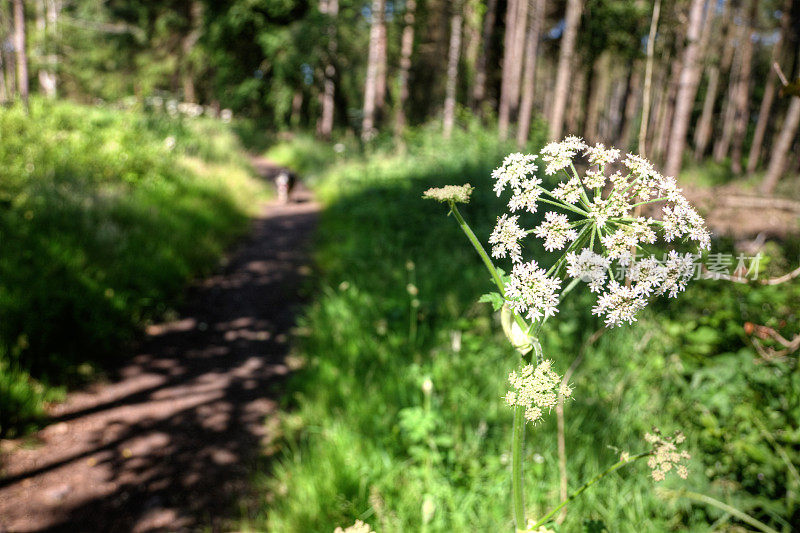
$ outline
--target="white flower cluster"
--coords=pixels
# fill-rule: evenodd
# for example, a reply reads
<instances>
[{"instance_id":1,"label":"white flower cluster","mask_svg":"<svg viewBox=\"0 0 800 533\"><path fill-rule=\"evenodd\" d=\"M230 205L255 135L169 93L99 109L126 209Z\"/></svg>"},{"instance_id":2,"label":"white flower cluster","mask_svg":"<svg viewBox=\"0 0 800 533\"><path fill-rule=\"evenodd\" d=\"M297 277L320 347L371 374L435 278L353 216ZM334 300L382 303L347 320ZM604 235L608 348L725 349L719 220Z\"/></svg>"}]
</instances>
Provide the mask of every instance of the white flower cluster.
<instances>
[{"instance_id":1,"label":"white flower cluster","mask_svg":"<svg viewBox=\"0 0 800 533\"><path fill-rule=\"evenodd\" d=\"M512 192L508 204L510 212L522 210L535 213L540 203L559 206L562 212L547 211L539 225L531 231L521 227L519 215L501 214L489 240L492 245L492 255L497 258L510 257L515 264L504 296L515 311L533 320L550 317L557 312L562 277L584 280L598 297L593 313L603 316L609 326L633 321L651 296L666 295L673 297L684 289L693 272L694 254L680 254L672 250L662 263L648 258L635 263L633 259L642 246L692 240L697 249L709 249L710 235L702 218L687 201L673 178L660 175L650 162L634 154L621 155L619 150L602 145L588 146L578 137L571 136L562 141L546 145L538 155L510 154L492 175L495 180L494 191L499 197L507 188ZM522 242L529 233L540 239L546 251L564 250L564 254L550 271L545 272L536 262L523 263ZM551 190L544 188L537 173L537 158L546 165L544 173L551 176L562 170L566 178ZM607 274L613 262L629 267L628 280L622 284ZM637 208L647 204L661 207L661 220L638 215Z\"/></svg>"},{"instance_id":2,"label":"white flower cluster","mask_svg":"<svg viewBox=\"0 0 800 533\"><path fill-rule=\"evenodd\" d=\"M345 529L338 527L334 530L334 533L375 533L370 526L370 525L360 520L356 520L354 524L350 526Z\"/></svg>"},{"instance_id":3,"label":"white flower cluster","mask_svg":"<svg viewBox=\"0 0 800 533\"><path fill-rule=\"evenodd\" d=\"M646 442L653 445L653 453L648 460L648 465L652 470L651 475L655 481L663 481L666 477L667 473L674 470L680 478L685 479L688 477L688 468L681 462L692 457L687 451L678 451L676 446L682 444L685 440L685 436L679 431L672 437L665 437L661 435L659 431L655 428L654 433L646 433L644 437Z\"/></svg>"},{"instance_id":4,"label":"white flower cluster","mask_svg":"<svg viewBox=\"0 0 800 533\"><path fill-rule=\"evenodd\" d=\"M511 406L520 406L525 408L525 417L528 421L535 422L541 418L544 409L551 409L557 405L559 393L565 398L571 396L573 390L567 385L561 383L561 378L552 368L552 360L544 360L535 367L531 365L526 365L518 372L514 371L509 374L509 381L513 389L506 394L505 401Z\"/></svg>"}]
</instances>

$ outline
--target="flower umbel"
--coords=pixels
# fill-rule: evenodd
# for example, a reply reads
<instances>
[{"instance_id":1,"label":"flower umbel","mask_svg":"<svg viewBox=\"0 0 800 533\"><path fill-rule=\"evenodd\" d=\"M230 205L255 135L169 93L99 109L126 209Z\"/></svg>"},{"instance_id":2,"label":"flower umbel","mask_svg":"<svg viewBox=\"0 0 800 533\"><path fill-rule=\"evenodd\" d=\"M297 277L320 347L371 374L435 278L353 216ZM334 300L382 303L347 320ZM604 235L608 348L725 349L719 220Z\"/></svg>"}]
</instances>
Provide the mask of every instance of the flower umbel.
<instances>
[{"instance_id":1,"label":"flower umbel","mask_svg":"<svg viewBox=\"0 0 800 533\"><path fill-rule=\"evenodd\" d=\"M691 458L691 455L685 451L678 451L677 446L684 442L685 438L682 432L678 431L671 437L662 436L658 429L654 428L652 433L646 433L644 437L645 441L653 446L653 454L648 460L648 465L652 470L651 474L653 479L658 482L664 480L668 472L675 471L680 478L686 479L688 475L688 469L682 462Z\"/></svg>"},{"instance_id":2,"label":"flower umbel","mask_svg":"<svg viewBox=\"0 0 800 533\"><path fill-rule=\"evenodd\" d=\"M535 176L537 155L510 154L493 174L496 181L494 189L499 196L509 187L512 192L509 207L511 211L525 210L536 213L537 205L544 202L561 208L561 212L548 211L539 225L531 230L522 227L518 215L501 214L489 240L494 258L510 257L514 265L506 289L506 299L516 312L532 320L546 319L556 313L562 280L569 278L584 280L598 296L593 312L604 317L608 326L634 322L651 297L662 295L674 297L684 289L693 272L692 264L697 255L681 254L672 249L661 262L647 256L637 263L633 260L649 245L668 245L678 240L693 242L697 250L710 248L710 236L702 218L683 195L673 178L661 176L649 161L631 153L621 158L619 150L602 145L588 146L579 137L567 137L564 141L547 144L537 157L546 164L545 174L551 175L562 171L565 178L551 191ZM553 268L546 272L534 262L525 263L522 254L522 243L529 234L541 240L541 245L546 251L566 250ZM629 279L623 284L608 275L615 263L629 272ZM640 206L650 205L661 212L661 221L653 217L634 216ZM581 176L575 166L590 166Z\"/></svg>"},{"instance_id":3,"label":"flower umbel","mask_svg":"<svg viewBox=\"0 0 800 533\"><path fill-rule=\"evenodd\" d=\"M370 526L370 525L360 520L356 520L354 524L350 526L345 529L338 527L334 530L334 533L375 533Z\"/></svg>"},{"instance_id":4,"label":"flower umbel","mask_svg":"<svg viewBox=\"0 0 800 533\"><path fill-rule=\"evenodd\" d=\"M453 185L449 185L439 188L430 188L423 193L423 198L430 199L445 203L449 202L460 203L469 203L471 193L475 189L469 184L465 184L459 186Z\"/></svg>"},{"instance_id":5,"label":"flower umbel","mask_svg":"<svg viewBox=\"0 0 800 533\"><path fill-rule=\"evenodd\" d=\"M535 367L531 365L525 365L518 372L514 371L509 374L509 381L513 389L506 394L505 399L510 406L520 406L525 408L525 418L531 422L537 422L542 416L544 409L551 409L557 405L559 393L566 398L572 395L572 389L567 385L562 385L560 376L552 368L552 361L544 360Z\"/></svg>"}]
</instances>

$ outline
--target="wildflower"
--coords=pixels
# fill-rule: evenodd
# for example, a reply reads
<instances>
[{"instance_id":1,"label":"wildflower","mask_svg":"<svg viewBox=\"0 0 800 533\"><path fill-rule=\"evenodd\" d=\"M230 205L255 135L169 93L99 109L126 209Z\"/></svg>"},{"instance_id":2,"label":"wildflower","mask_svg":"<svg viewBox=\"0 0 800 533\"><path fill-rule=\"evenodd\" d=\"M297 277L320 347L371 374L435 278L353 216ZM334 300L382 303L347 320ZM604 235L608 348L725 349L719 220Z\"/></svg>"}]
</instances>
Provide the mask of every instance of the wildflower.
<instances>
[{"instance_id":1,"label":"wildflower","mask_svg":"<svg viewBox=\"0 0 800 533\"><path fill-rule=\"evenodd\" d=\"M513 189L513 193L508 204L511 211L517 211L521 209L525 209L531 213L535 213L537 209L537 203L542 193L541 184L541 180L535 177L533 177L521 183L519 187Z\"/></svg>"},{"instance_id":2,"label":"wildflower","mask_svg":"<svg viewBox=\"0 0 800 533\"><path fill-rule=\"evenodd\" d=\"M540 268L534 260L528 263L518 263L514 265L510 279L506 287L505 296L516 313L526 316L530 321L555 315L558 311L557 306L559 302L557 293L561 285L560 279L548 276L544 270Z\"/></svg>"},{"instance_id":3,"label":"wildflower","mask_svg":"<svg viewBox=\"0 0 800 533\"><path fill-rule=\"evenodd\" d=\"M573 157L582 150L586 149L586 145L580 137L570 136L559 142L552 142L545 146L541 151L541 159L548 164L544 172L549 176L571 165Z\"/></svg>"},{"instance_id":4,"label":"wildflower","mask_svg":"<svg viewBox=\"0 0 800 533\"><path fill-rule=\"evenodd\" d=\"M544 248L549 251L557 249L561 249L569 242L574 241L577 237L577 232L572 227L566 215L553 212L549 212L545 214L545 220L534 230L534 234L538 237L544 239Z\"/></svg>"},{"instance_id":5,"label":"wildflower","mask_svg":"<svg viewBox=\"0 0 800 533\"><path fill-rule=\"evenodd\" d=\"M460 186L453 185L449 185L439 188L430 188L423 193L423 198L428 199L432 199L444 203L452 202L455 203L469 203L471 193L475 189L469 184L465 184Z\"/></svg>"},{"instance_id":6,"label":"wildflower","mask_svg":"<svg viewBox=\"0 0 800 533\"><path fill-rule=\"evenodd\" d=\"M677 445L682 444L685 439L684 435L678 430L672 437L665 437L661 435L657 428L653 433L646 433L644 438L649 444L653 445L652 454L648 460L648 465L651 469L652 478L656 481L662 481L666 478L666 474L674 470L681 479L686 479L688 475L688 468L681 462L691 458L690 454L685 451L678 451Z\"/></svg>"},{"instance_id":7,"label":"wildflower","mask_svg":"<svg viewBox=\"0 0 800 533\"><path fill-rule=\"evenodd\" d=\"M618 159L620 154L620 150L613 148L607 150L601 142L592 147L587 147L585 154L590 164L603 166L612 163Z\"/></svg>"},{"instance_id":8,"label":"wildflower","mask_svg":"<svg viewBox=\"0 0 800 533\"><path fill-rule=\"evenodd\" d=\"M519 242L525 235L525 231L521 229L518 223L518 216L509 216L503 213L498 219L494 230L489 239L489 243L493 245L492 250L492 256L498 258L510 256L515 263L521 261L521 247Z\"/></svg>"},{"instance_id":9,"label":"wildflower","mask_svg":"<svg viewBox=\"0 0 800 533\"><path fill-rule=\"evenodd\" d=\"M629 460L630 462L630 453L626 451L623 451L620 455L620 462L627 463Z\"/></svg>"},{"instance_id":10,"label":"wildflower","mask_svg":"<svg viewBox=\"0 0 800 533\"><path fill-rule=\"evenodd\" d=\"M567 269L567 275L571 277L580 279L589 284L590 291L595 292L599 292L607 277L608 270L610 266L610 260L594 252L587 248L585 248L578 254L571 252L566 255Z\"/></svg>"},{"instance_id":11,"label":"wildflower","mask_svg":"<svg viewBox=\"0 0 800 533\"><path fill-rule=\"evenodd\" d=\"M664 265L664 278L658 291L658 294L668 294L669 297L676 297L678 292L685 290L687 282L691 279L694 273L695 269L694 261L696 256L690 253L680 254L672 249L667 256Z\"/></svg>"},{"instance_id":12,"label":"wildflower","mask_svg":"<svg viewBox=\"0 0 800 533\"><path fill-rule=\"evenodd\" d=\"M492 177L495 181L494 190L498 197L508 185L513 189L520 189L523 183L529 176L534 174L538 168L534 162L538 156L534 155L527 155L519 153L514 153L507 156L504 160L501 166L493 171Z\"/></svg>"},{"instance_id":13,"label":"wildflower","mask_svg":"<svg viewBox=\"0 0 800 533\"><path fill-rule=\"evenodd\" d=\"M334 530L334 533L375 533L370 526L366 523L360 520L356 520L354 524L350 526L345 529L338 527Z\"/></svg>"},{"instance_id":14,"label":"wildflower","mask_svg":"<svg viewBox=\"0 0 800 533\"><path fill-rule=\"evenodd\" d=\"M585 174L583 179L583 183L587 188L592 189L601 188L604 186L606 178L604 174L599 170L588 170Z\"/></svg>"},{"instance_id":15,"label":"wildflower","mask_svg":"<svg viewBox=\"0 0 800 533\"><path fill-rule=\"evenodd\" d=\"M509 375L509 382L514 390L507 392L505 399L510 406L518 406L525 407L525 417L528 421L536 422L542 417L543 409L551 409L557 405L559 392L565 397L569 397L572 392L571 388L561 388L561 378L552 368L552 360L544 360L535 367L529 364L523 367L518 371L512 371Z\"/></svg>"},{"instance_id":16,"label":"wildflower","mask_svg":"<svg viewBox=\"0 0 800 533\"><path fill-rule=\"evenodd\" d=\"M553 190L552 195L556 198L570 204L576 204L579 200L583 191L583 188L579 179L574 177L566 182L562 182Z\"/></svg>"},{"instance_id":17,"label":"wildflower","mask_svg":"<svg viewBox=\"0 0 800 533\"><path fill-rule=\"evenodd\" d=\"M599 316L605 314L605 323L609 326L614 326L619 325L623 322L631 323L635 322L637 313L643 309L647 304L646 296L639 287L622 285L614 280L610 280L606 292L600 295L595 306L592 308L592 313Z\"/></svg>"}]
</instances>

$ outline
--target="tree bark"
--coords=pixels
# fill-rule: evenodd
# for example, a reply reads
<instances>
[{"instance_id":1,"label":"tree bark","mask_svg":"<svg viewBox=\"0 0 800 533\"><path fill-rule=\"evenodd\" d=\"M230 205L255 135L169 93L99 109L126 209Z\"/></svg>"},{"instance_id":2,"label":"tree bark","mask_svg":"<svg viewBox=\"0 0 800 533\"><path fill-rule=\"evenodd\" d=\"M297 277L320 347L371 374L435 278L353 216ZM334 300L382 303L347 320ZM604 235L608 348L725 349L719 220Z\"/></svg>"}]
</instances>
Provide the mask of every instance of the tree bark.
<instances>
[{"instance_id":1,"label":"tree bark","mask_svg":"<svg viewBox=\"0 0 800 533\"><path fill-rule=\"evenodd\" d=\"M501 88L501 93L498 114L498 129L501 140L507 139L510 122L514 119L519 107L520 83L521 77L522 61L525 45L526 23L529 0L509 0L506 18L506 29Z\"/></svg>"},{"instance_id":2,"label":"tree bark","mask_svg":"<svg viewBox=\"0 0 800 533\"><path fill-rule=\"evenodd\" d=\"M14 20L14 42L17 64L17 85L20 97L26 110L29 108L28 64L27 57L25 31L24 9L22 0L13 0Z\"/></svg>"},{"instance_id":3,"label":"tree bark","mask_svg":"<svg viewBox=\"0 0 800 533\"><path fill-rule=\"evenodd\" d=\"M474 109L479 111L486 97L486 71L489 53L496 17L497 0L488 0L486 6L486 12L484 16L483 27L482 44L476 66L474 84L472 95Z\"/></svg>"},{"instance_id":4,"label":"tree bark","mask_svg":"<svg viewBox=\"0 0 800 533\"><path fill-rule=\"evenodd\" d=\"M761 104L758 113L758 117L751 146L748 157L747 173L751 174L756 170L761 155L761 151L769 121L770 114L776 91L777 76L772 68L770 68ZM771 63L779 61L784 43L790 30L792 0L785 0L782 11L782 15L779 35L771 54Z\"/></svg>"},{"instance_id":5,"label":"tree bark","mask_svg":"<svg viewBox=\"0 0 800 533\"><path fill-rule=\"evenodd\" d=\"M333 131L335 103L335 82L336 70L334 62L337 50L336 19L339 7L338 0L323 0L320 5L320 11L329 17L329 21L327 26L328 38L328 58L324 73L322 100L322 108L317 130L318 135L324 139L329 139Z\"/></svg>"},{"instance_id":6,"label":"tree bark","mask_svg":"<svg viewBox=\"0 0 800 533\"><path fill-rule=\"evenodd\" d=\"M565 110L569 89L571 72L570 66L575 47L579 22L582 9L582 0L567 0L564 31L562 36L554 92L554 99L550 121L550 140L558 140L562 135Z\"/></svg>"},{"instance_id":7,"label":"tree bark","mask_svg":"<svg viewBox=\"0 0 800 533\"><path fill-rule=\"evenodd\" d=\"M646 48L646 57L645 76L642 99L642 112L638 142L639 154L642 157L646 157L647 133L649 125L651 105L651 94L654 53L655 40L657 33L658 22L660 15L660 10L661 0L655 0L651 17L651 21Z\"/></svg>"},{"instance_id":8,"label":"tree bark","mask_svg":"<svg viewBox=\"0 0 800 533\"><path fill-rule=\"evenodd\" d=\"M584 132L584 136L588 142L593 143L598 141L598 128L600 121L600 116L608 95L610 79L610 56L608 52L603 52L594 63L591 87L586 115L586 124Z\"/></svg>"},{"instance_id":9,"label":"tree bark","mask_svg":"<svg viewBox=\"0 0 800 533\"><path fill-rule=\"evenodd\" d=\"M750 89L753 53L753 39L756 35L756 28L758 13L758 0L751 0L750 15L747 29L743 31L744 40L742 48L741 66L739 72L738 86L734 103L735 116L734 121L731 156L732 162L732 171L736 174L741 174L743 169L742 163L744 139L747 133L747 124L749 119Z\"/></svg>"},{"instance_id":10,"label":"tree bark","mask_svg":"<svg viewBox=\"0 0 800 533\"><path fill-rule=\"evenodd\" d=\"M720 26L722 35L721 39L722 51L721 55L708 69L708 81L701 116L695 128L694 142L695 146L694 154L695 160L700 160L706 153L713 131L713 115L719 89L721 73L729 70L733 59L735 39L735 29L732 19L732 9L729 2L724 2L723 7L723 13Z\"/></svg>"},{"instance_id":11,"label":"tree bark","mask_svg":"<svg viewBox=\"0 0 800 533\"><path fill-rule=\"evenodd\" d=\"M687 41L683 54L676 98L676 102L665 165L665 174L669 176L678 176L681 166L691 114L695 99L700 70L698 62L700 49L700 41L704 12L707 11L706 16L711 17L711 11L703 8L709 3L705 0L691 0L687 32Z\"/></svg>"},{"instance_id":12,"label":"tree bark","mask_svg":"<svg viewBox=\"0 0 800 533\"><path fill-rule=\"evenodd\" d=\"M456 99L458 64L460 59L461 39L463 17L460 2L456 2L454 6L454 12L451 19L451 31L448 58L445 102L444 104L443 133L445 138L450 138L454 126L455 116Z\"/></svg>"},{"instance_id":13,"label":"tree bark","mask_svg":"<svg viewBox=\"0 0 800 533\"><path fill-rule=\"evenodd\" d=\"M565 124L568 132L577 132L581 130L586 121L586 106L587 86L589 75L586 68L582 68L581 63L577 57L573 57L572 68L572 76L571 83L572 89L567 101L567 109L565 113ZM547 103L541 108L550 110L554 97L552 90L553 84L551 84L550 89L547 94L548 98ZM552 71L548 77L552 79Z\"/></svg>"},{"instance_id":14,"label":"tree bark","mask_svg":"<svg viewBox=\"0 0 800 533\"><path fill-rule=\"evenodd\" d=\"M193 103L197 102L197 98L194 77L195 74L191 58L191 54L201 35L203 11L204 7L200 1L195 0L191 2L189 9L189 31L184 37L181 43L182 59L182 84L184 97L184 101Z\"/></svg>"},{"instance_id":15,"label":"tree bark","mask_svg":"<svg viewBox=\"0 0 800 533\"><path fill-rule=\"evenodd\" d=\"M381 54L381 37L385 4L385 0L373 0L371 6L371 22L367 70L365 83L363 116L361 136L364 141L368 141L375 135L375 120L378 72L380 68Z\"/></svg>"},{"instance_id":16,"label":"tree bark","mask_svg":"<svg viewBox=\"0 0 800 533\"><path fill-rule=\"evenodd\" d=\"M405 127L407 122L405 111L405 106L409 96L409 75L411 64L411 57L413 52L416 5L416 0L406 0L405 6L404 25L401 41L401 53L398 76L398 101L395 118L395 130L397 135L401 134Z\"/></svg>"},{"instance_id":17,"label":"tree bark","mask_svg":"<svg viewBox=\"0 0 800 533\"><path fill-rule=\"evenodd\" d=\"M530 11L530 16L525 53L525 63L523 77L522 97L519 116L517 135L517 145L520 149L527 143L531 125L533 108L538 49L544 17L544 0L533 0L533 7Z\"/></svg>"},{"instance_id":18,"label":"tree bark","mask_svg":"<svg viewBox=\"0 0 800 533\"><path fill-rule=\"evenodd\" d=\"M715 161L720 163L729 155L731 141L733 136L734 126L736 115L736 108L737 92L740 87L739 81L740 71L742 64L741 58L742 50L740 46L734 54L734 60L730 72L728 90L726 96L724 107L722 128L720 136L714 146L713 155Z\"/></svg>"},{"instance_id":19,"label":"tree bark","mask_svg":"<svg viewBox=\"0 0 800 533\"><path fill-rule=\"evenodd\" d=\"M667 79L669 82L662 99L655 131L656 135L653 145L653 157L660 160L665 153L671 124L671 117L673 116L678 86L678 81L681 65L679 61L672 61L669 76ZM679 50L676 56L680 55L683 50Z\"/></svg>"},{"instance_id":20,"label":"tree bark","mask_svg":"<svg viewBox=\"0 0 800 533\"><path fill-rule=\"evenodd\" d=\"M641 79L640 67L634 62L630 68L622 122L617 139L615 144L623 150L628 150L632 140L633 129L637 112L641 104L641 98L644 92L639 90Z\"/></svg>"},{"instance_id":21,"label":"tree bark","mask_svg":"<svg viewBox=\"0 0 800 533\"><path fill-rule=\"evenodd\" d=\"M792 145L796 137L800 120L800 97L793 97L778 138L775 144L768 168L760 187L761 194L771 194L774 190L780 178L787 166L788 155Z\"/></svg>"}]
</instances>

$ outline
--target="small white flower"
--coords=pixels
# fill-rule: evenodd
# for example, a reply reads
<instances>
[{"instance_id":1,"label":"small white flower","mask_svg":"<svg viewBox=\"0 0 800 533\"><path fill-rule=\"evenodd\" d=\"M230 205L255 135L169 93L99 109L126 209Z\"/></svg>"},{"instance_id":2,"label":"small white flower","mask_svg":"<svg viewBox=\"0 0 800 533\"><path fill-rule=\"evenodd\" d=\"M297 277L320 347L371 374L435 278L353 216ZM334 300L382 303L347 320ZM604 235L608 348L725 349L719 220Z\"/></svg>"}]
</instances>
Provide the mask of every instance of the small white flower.
<instances>
[{"instance_id":1,"label":"small white flower","mask_svg":"<svg viewBox=\"0 0 800 533\"><path fill-rule=\"evenodd\" d=\"M540 188L541 180L535 177L532 177L522 182L521 186L513 189L513 193L508 203L509 209L513 212L523 209L535 214L537 208L537 202L543 190Z\"/></svg>"},{"instance_id":2,"label":"small white flower","mask_svg":"<svg viewBox=\"0 0 800 533\"><path fill-rule=\"evenodd\" d=\"M584 248L579 254L572 252L568 253L566 257L567 265L566 273L571 277L580 279L589 284L590 291L595 292L599 292L607 278L611 262L608 258L602 256L594 252L588 248Z\"/></svg>"},{"instance_id":3,"label":"small white flower","mask_svg":"<svg viewBox=\"0 0 800 533\"><path fill-rule=\"evenodd\" d=\"M513 262L517 262L521 261L521 247L519 242L525 235L525 231L521 229L518 223L518 215L509 216L503 213L498 219L494 230L489 239L489 243L492 244L492 257L499 258L510 256Z\"/></svg>"},{"instance_id":4,"label":"small white flower","mask_svg":"<svg viewBox=\"0 0 800 533\"><path fill-rule=\"evenodd\" d=\"M613 148L607 150L601 142L592 147L587 147L585 154L590 164L603 166L612 163L618 159L620 154L620 150Z\"/></svg>"},{"instance_id":5,"label":"small white flower","mask_svg":"<svg viewBox=\"0 0 800 533\"><path fill-rule=\"evenodd\" d=\"M561 384L561 378L552 368L552 360L545 360L535 367L529 364L524 366L517 372L511 372L508 379L514 391L508 392L505 398L510 406L521 406L526 408L525 417L528 421L536 422L542 417L543 409L551 409L557 405L559 392L564 397L571 397L572 389L568 386Z\"/></svg>"},{"instance_id":6,"label":"small white flower","mask_svg":"<svg viewBox=\"0 0 800 533\"><path fill-rule=\"evenodd\" d=\"M561 279L547 276L545 271L534 261L527 263L518 263L514 265L510 279L506 287L505 297L509 302L514 311L533 321L555 315L558 311L557 307L559 302L558 294L561 284Z\"/></svg>"},{"instance_id":7,"label":"small white flower","mask_svg":"<svg viewBox=\"0 0 800 533\"><path fill-rule=\"evenodd\" d=\"M571 227L566 215L553 212L549 212L545 214L545 220L534 230L534 234L538 237L544 239L544 248L549 251L557 249L561 249L569 242L574 241L577 237L577 232Z\"/></svg>"},{"instance_id":8,"label":"small white flower","mask_svg":"<svg viewBox=\"0 0 800 533\"><path fill-rule=\"evenodd\" d=\"M586 148L585 143L579 137L571 136L560 142L553 142L546 145L541 151L541 159L548 164L545 170L546 175L552 175L558 171L568 167L572 164L572 160L578 152Z\"/></svg>"},{"instance_id":9,"label":"small white flower","mask_svg":"<svg viewBox=\"0 0 800 533\"><path fill-rule=\"evenodd\" d=\"M553 197L568 203L571 204L575 204L580 200L583 189L580 180L574 177L566 182L561 182L552 192Z\"/></svg>"},{"instance_id":10,"label":"small white flower","mask_svg":"<svg viewBox=\"0 0 800 533\"><path fill-rule=\"evenodd\" d=\"M589 189L602 188L605 184L606 178L602 171L596 170L587 170L584 176L583 181L584 185Z\"/></svg>"},{"instance_id":11,"label":"small white flower","mask_svg":"<svg viewBox=\"0 0 800 533\"><path fill-rule=\"evenodd\" d=\"M497 196L500 196L504 189L508 186L514 189L520 189L528 176L534 175L538 167L534 162L538 156L534 155L528 155L520 153L514 153L507 156L504 160L501 166L493 171L492 176L495 181L494 190Z\"/></svg>"},{"instance_id":12,"label":"small white flower","mask_svg":"<svg viewBox=\"0 0 800 533\"><path fill-rule=\"evenodd\" d=\"M671 249L664 262L664 278L657 294L668 294L669 297L676 297L679 292L685 290L687 282L692 278L695 271L695 262L696 255L691 253L681 254Z\"/></svg>"},{"instance_id":13,"label":"small white flower","mask_svg":"<svg viewBox=\"0 0 800 533\"><path fill-rule=\"evenodd\" d=\"M595 306L592 311L596 316L605 315L605 323L609 326L615 326L620 324L624 321L630 323L636 322L636 314L646 306L647 300L643 294L634 286L628 287L620 284L614 280L610 280L606 291L599 297Z\"/></svg>"}]
</instances>

